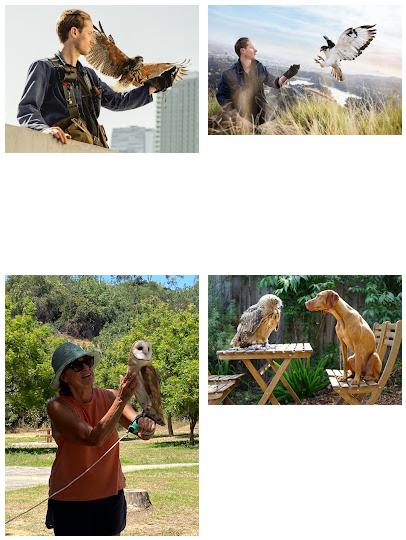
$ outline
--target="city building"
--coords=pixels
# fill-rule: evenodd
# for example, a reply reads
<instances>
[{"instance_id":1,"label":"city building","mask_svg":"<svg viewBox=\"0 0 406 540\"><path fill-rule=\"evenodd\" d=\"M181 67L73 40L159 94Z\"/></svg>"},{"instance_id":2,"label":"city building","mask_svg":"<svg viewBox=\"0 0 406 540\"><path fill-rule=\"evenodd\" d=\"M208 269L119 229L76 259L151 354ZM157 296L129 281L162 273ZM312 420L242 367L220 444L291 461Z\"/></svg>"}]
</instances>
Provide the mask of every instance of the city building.
<instances>
[{"instance_id":1,"label":"city building","mask_svg":"<svg viewBox=\"0 0 406 540\"><path fill-rule=\"evenodd\" d=\"M112 133L111 148L119 152L130 153L137 153L154 152L154 137L155 131L154 129L136 126L128 126L130 127L113 128Z\"/></svg>"},{"instance_id":2,"label":"city building","mask_svg":"<svg viewBox=\"0 0 406 540\"><path fill-rule=\"evenodd\" d=\"M197 72L191 72L182 80L175 83L172 88L162 93L157 94L156 108L156 123L155 152L168 153L191 153L199 151L199 80Z\"/></svg>"}]
</instances>

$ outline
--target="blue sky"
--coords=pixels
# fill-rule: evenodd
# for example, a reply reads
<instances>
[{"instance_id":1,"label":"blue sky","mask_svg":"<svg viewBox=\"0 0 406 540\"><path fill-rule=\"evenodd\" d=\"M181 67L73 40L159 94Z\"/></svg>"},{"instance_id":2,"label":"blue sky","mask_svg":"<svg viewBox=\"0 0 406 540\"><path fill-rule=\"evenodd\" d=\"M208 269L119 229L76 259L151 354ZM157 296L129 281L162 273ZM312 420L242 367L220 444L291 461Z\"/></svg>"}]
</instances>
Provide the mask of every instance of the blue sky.
<instances>
[{"instance_id":1,"label":"blue sky","mask_svg":"<svg viewBox=\"0 0 406 540\"><path fill-rule=\"evenodd\" d=\"M185 275L181 276L170 276L172 277L176 277L176 283L178 287L183 288L193 286L196 276L194 275ZM162 285L167 286L167 279L165 275L142 275L143 279L154 281L159 283ZM109 275L100 276L106 281L111 281L112 277Z\"/></svg>"},{"instance_id":2,"label":"blue sky","mask_svg":"<svg viewBox=\"0 0 406 540\"><path fill-rule=\"evenodd\" d=\"M300 63L302 67L316 69L313 59L323 43L324 34L334 41L347 27L368 24L377 24L377 35L374 41L363 54L353 62L345 62L345 73L371 74L401 77L401 6L330 6L326 5L312 6L240 6L209 6L209 42L230 46L230 53L237 38L245 36L250 37L258 51L257 58L261 61L261 55L281 63Z\"/></svg>"}]
</instances>

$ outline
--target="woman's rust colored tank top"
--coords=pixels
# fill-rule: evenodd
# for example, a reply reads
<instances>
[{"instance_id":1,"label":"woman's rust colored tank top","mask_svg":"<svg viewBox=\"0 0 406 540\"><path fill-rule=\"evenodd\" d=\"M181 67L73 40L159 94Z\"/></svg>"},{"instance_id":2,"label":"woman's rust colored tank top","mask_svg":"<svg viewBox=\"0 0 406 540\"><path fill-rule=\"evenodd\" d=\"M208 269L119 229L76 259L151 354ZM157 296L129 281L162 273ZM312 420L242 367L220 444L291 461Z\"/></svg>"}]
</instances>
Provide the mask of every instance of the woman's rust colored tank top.
<instances>
[{"instance_id":1,"label":"woman's rust colored tank top","mask_svg":"<svg viewBox=\"0 0 406 540\"><path fill-rule=\"evenodd\" d=\"M72 501L83 501L100 499L114 495L125 486L125 479L122 472L119 457L119 445L117 445L94 467L81 478L59 494L52 498L57 500ZM63 434L58 434L56 440L58 447L49 482L49 495L57 491L78 476L101 457L118 439L118 434L115 429L101 447L87 446L72 442L64 438ZM94 427L106 413L112 404L112 398L108 390L94 388L92 401L87 403L81 403L74 400L72 396L59 396L59 400L63 401L76 415L91 426Z\"/></svg>"}]
</instances>

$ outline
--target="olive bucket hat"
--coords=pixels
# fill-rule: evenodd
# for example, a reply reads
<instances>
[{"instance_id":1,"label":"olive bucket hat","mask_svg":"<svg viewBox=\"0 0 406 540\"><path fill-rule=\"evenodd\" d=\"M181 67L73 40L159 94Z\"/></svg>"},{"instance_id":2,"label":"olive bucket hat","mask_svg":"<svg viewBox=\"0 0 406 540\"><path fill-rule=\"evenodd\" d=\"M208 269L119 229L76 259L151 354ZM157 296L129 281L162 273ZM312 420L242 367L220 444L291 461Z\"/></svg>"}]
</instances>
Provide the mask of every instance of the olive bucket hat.
<instances>
[{"instance_id":1,"label":"olive bucket hat","mask_svg":"<svg viewBox=\"0 0 406 540\"><path fill-rule=\"evenodd\" d=\"M94 365L98 364L100 360L99 355L94 351L90 352L85 350L80 346L74 343L67 341L60 345L53 354L52 359L52 366L55 374L50 386L56 389L59 385L59 380L60 376L68 364L69 364L75 360L84 356L89 356L94 358Z\"/></svg>"}]
</instances>

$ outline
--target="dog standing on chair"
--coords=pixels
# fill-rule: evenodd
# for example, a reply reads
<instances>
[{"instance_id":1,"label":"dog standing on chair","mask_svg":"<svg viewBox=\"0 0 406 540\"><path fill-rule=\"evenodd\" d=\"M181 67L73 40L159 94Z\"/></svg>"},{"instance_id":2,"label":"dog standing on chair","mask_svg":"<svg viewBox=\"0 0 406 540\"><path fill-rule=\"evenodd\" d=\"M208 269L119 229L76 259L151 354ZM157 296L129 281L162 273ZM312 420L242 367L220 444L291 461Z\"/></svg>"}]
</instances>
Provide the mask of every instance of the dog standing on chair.
<instances>
[{"instance_id":1,"label":"dog standing on chair","mask_svg":"<svg viewBox=\"0 0 406 540\"><path fill-rule=\"evenodd\" d=\"M371 329L368 324L357 311L348 304L333 290L326 290L318 293L316 297L305 302L306 309L310 311L324 311L330 313L336 318L337 322L335 329L339 340L343 361L343 375L340 380L345 381L349 378L353 378L352 385L360 385L361 377L366 381L373 381L378 382L382 366L381 360L375 349L375 338ZM348 358L348 349L350 349L354 354ZM348 371L351 371L351 375L348 375Z\"/></svg>"}]
</instances>

